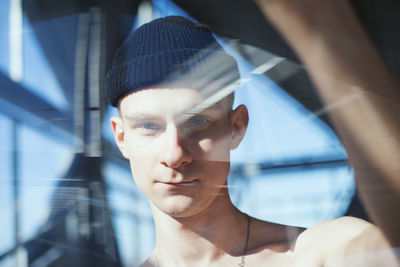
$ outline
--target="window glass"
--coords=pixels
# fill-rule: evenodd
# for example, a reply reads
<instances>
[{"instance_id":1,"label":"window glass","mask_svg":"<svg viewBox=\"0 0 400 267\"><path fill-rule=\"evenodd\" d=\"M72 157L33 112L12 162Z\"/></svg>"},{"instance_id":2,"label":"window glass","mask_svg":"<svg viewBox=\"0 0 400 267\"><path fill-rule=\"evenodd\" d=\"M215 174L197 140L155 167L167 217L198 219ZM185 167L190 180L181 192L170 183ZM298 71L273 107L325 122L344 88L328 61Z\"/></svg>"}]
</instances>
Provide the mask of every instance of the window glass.
<instances>
[{"instance_id":1,"label":"window glass","mask_svg":"<svg viewBox=\"0 0 400 267\"><path fill-rule=\"evenodd\" d=\"M20 133L19 153L20 157L21 193L21 219L22 235L25 240L32 237L41 230L41 226L45 223L50 212L53 207L51 200L52 193L68 169L72 161L72 152L69 147L37 132L27 127L21 126Z\"/></svg>"},{"instance_id":2,"label":"window glass","mask_svg":"<svg viewBox=\"0 0 400 267\"><path fill-rule=\"evenodd\" d=\"M257 76L250 84L238 89L235 96L236 103L245 103L249 110L249 126L244 140L240 147L232 153L232 162L247 162L280 161L287 159L300 158L309 158L325 156L337 158L347 158L344 149L333 131L322 122L314 115L266 77L262 76Z\"/></svg>"},{"instance_id":3,"label":"window glass","mask_svg":"<svg viewBox=\"0 0 400 267\"><path fill-rule=\"evenodd\" d=\"M0 267L4 267L15 266L15 262L14 258L9 256L9 257L4 258L1 262L0 260Z\"/></svg>"},{"instance_id":4,"label":"window glass","mask_svg":"<svg viewBox=\"0 0 400 267\"><path fill-rule=\"evenodd\" d=\"M15 245L15 239L14 235L15 231L14 224L14 202L12 169L12 159L13 155L12 144L12 124L11 120L0 113L0 128L2 129L0 135L0 206L0 211L1 215L0 226L2 232L0 242L0 255L10 249Z\"/></svg>"},{"instance_id":5,"label":"window glass","mask_svg":"<svg viewBox=\"0 0 400 267\"><path fill-rule=\"evenodd\" d=\"M22 241L37 240L37 235L47 227L60 231L52 239L58 244L50 248L38 248L38 255L29 254L37 264L47 260L47 256L56 250L54 262L65 260L71 255L59 248L69 243L83 245L75 250L76 254L99 255L111 258L118 252L123 266L135 266L143 262L154 249L155 241L154 223L148 198L136 187L129 164L116 147L109 119L118 115L117 109L102 104L104 76L113 56L109 50L117 48L128 32L133 32L138 26L155 18L171 15L190 16L170 0L141 1L137 16L130 10L114 20L113 15L98 7L73 4L64 10L63 1L45 7L25 3L24 7L36 9L38 19L32 19L30 10L25 10L23 21L23 76L14 95L12 90L15 83L8 78L10 55L10 39L15 33L9 32L10 0L2 0L0 4L0 75L5 76L0 82L11 86L0 89L0 206L1 220L0 257L15 246L15 217L19 218ZM235 92L234 108L243 103L248 107L250 119L247 132L239 147L231 152L231 170L228 183L231 199L236 207L254 217L276 223L308 227L320 222L337 218L345 214L355 194L353 171L348 165L346 151L329 124L317 115L327 112L326 108L313 113L288 88L264 74L253 74L257 66L246 51L247 44L217 36L218 41L237 59L243 84ZM36 96L32 101L33 110L25 102L19 106L18 97L30 91ZM19 174L19 203L14 198L13 171ZM0 266L13 266L15 256L12 252L0 259ZM84 153L93 142L103 149L95 156ZM85 144L76 153L70 141L75 138ZM91 103L88 96L93 88L95 97L99 97L101 105ZM70 170L77 183L62 184ZM57 112L44 110L35 102L47 102L46 109L55 108ZM82 106L74 106L76 98L80 98ZM100 65L98 69L89 67L94 62ZM80 88L82 95L77 96L75 90ZM13 137L13 123L18 120ZM114 237L119 251L114 250ZM305 68L299 64L289 61L299 68ZM46 8L55 8L48 14ZM56 220L63 222L54 227ZM12 143L17 142L15 152ZM68 212L61 209L67 206ZM270 53L272 59L278 58Z\"/></svg>"},{"instance_id":6,"label":"window glass","mask_svg":"<svg viewBox=\"0 0 400 267\"><path fill-rule=\"evenodd\" d=\"M1 4L0 13L0 71L1 71L8 74L9 56L9 0L3 0Z\"/></svg>"},{"instance_id":7,"label":"window glass","mask_svg":"<svg viewBox=\"0 0 400 267\"><path fill-rule=\"evenodd\" d=\"M261 219L291 225L296 225L305 227L309 227L319 222L333 219L341 216L346 210L354 193L354 187L351 170L346 166L331 168L313 168L305 169L301 167L284 170L277 169L254 174L250 177L230 177L230 191L232 199L236 206L254 216Z\"/></svg>"},{"instance_id":8,"label":"window glass","mask_svg":"<svg viewBox=\"0 0 400 267\"><path fill-rule=\"evenodd\" d=\"M68 104L62 91L59 83L55 75L54 70L50 65L44 52L36 36L35 29L31 27L29 21L25 16L24 21L24 77L22 84L27 88L59 109L66 110Z\"/></svg>"}]
</instances>

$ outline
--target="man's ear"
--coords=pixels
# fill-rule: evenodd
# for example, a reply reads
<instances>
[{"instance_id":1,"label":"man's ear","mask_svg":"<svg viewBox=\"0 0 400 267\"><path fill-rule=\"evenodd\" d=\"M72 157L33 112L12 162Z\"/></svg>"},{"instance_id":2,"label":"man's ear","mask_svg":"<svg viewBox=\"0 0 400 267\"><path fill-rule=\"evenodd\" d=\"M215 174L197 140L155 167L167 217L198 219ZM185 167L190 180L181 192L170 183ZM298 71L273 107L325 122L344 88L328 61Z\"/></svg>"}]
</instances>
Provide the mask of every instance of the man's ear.
<instances>
[{"instance_id":1,"label":"man's ear","mask_svg":"<svg viewBox=\"0 0 400 267\"><path fill-rule=\"evenodd\" d=\"M232 111L230 116L230 120L232 131L230 146L230 149L234 149L238 147L244 136L247 128L249 119L247 107L243 105L239 105L236 109Z\"/></svg>"},{"instance_id":2,"label":"man's ear","mask_svg":"<svg viewBox=\"0 0 400 267\"><path fill-rule=\"evenodd\" d=\"M114 139L118 147L122 154L125 158L128 158L128 154L126 149L125 136L124 125L122 119L118 117L112 117L110 120L111 125L113 130Z\"/></svg>"}]
</instances>

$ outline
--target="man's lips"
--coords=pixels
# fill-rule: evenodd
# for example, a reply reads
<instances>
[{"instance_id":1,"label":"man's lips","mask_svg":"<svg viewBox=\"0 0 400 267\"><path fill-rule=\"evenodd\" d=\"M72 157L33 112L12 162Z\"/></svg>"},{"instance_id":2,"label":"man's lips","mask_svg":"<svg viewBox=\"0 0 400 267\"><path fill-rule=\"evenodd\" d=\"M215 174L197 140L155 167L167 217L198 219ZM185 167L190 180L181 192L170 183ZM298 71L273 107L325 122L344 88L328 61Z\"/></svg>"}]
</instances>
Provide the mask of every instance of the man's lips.
<instances>
[{"instance_id":1,"label":"man's lips","mask_svg":"<svg viewBox=\"0 0 400 267\"><path fill-rule=\"evenodd\" d=\"M197 184L199 181L196 179L197 180L185 181L178 182L174 181L158 181L157 183L163 184L165 185L178 187L179 186L189 186Z\"/></svg>"}]
</instances>

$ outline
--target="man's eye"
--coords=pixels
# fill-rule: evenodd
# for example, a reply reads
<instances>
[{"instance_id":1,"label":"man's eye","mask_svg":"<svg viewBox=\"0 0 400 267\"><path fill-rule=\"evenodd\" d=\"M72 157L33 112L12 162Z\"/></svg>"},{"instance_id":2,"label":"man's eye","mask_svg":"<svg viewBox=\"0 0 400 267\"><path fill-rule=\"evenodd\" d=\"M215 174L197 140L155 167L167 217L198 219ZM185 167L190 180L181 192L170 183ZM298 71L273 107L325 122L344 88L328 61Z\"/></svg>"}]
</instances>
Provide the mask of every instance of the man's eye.
<instances>
[{"instance_id":1,"label":"man's eye","mask_svg":"<svg viewBox=\"0 0 400 267\"><path fill-rule=\"evenodd\" d=\"M196 116L194 116L187 121L185 127L186 128L189 130L201 130L207 128L211 122L211 121L208 117L200 115Z\"/></svg>"},{"instance_id":2,"label":"man's eye","mask_svg":"<svg viewBox=\"0 0 400 267\"><path fill-rule=\"evenodd\" d=\"M161 128L161 126L154 123L144 123L140 126L143 128L147 130L160 130Z\"/></svg>"},{"instance_id":3,"label":"man's eye","mask_svg":"<svg viewBox=\"0 0 400 267\"><path fill-rule=\"evenodd\" d=\"M145 123L141 123L135 126L136 129L140 130L143 134L147 135L151 135L156 134L162 131L163 131L164 127L163 125L155 123L149 122L143 122Z\"/></svg>"}]
</instances>

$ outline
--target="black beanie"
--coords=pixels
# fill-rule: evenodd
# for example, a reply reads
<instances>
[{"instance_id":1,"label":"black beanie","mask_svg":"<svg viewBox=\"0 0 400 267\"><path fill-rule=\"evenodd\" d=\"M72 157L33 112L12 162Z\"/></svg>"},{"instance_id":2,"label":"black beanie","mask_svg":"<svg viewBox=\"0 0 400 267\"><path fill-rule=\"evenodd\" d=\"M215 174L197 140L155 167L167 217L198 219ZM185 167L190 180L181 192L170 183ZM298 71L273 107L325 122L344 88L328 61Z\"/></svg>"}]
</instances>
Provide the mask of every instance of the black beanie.
<instances>
[{"instance_id":1,"label":"black beanie","mask_svg":"<svg viewBox=\"0 0 400 267\"><path fill-rule=\"evenodd\" d=\"M178 81L184 78L194 80L203 80L203 83L197 83L197 88L214 82L215 87L223 87L240 78L235 60L223 50L213 37L208 27L200 24L196 24L185 18L177 16L171 16L158 19L143 25L130 35L116 51L111 68L108 72L105 81L105 93L108 103L116 107L121 97L131 92L165 82ZM219 71L214 70L221 66L230 66ZM214 60L212 64L203 64L211 59Z\"/></svg>"}]
</instances>

